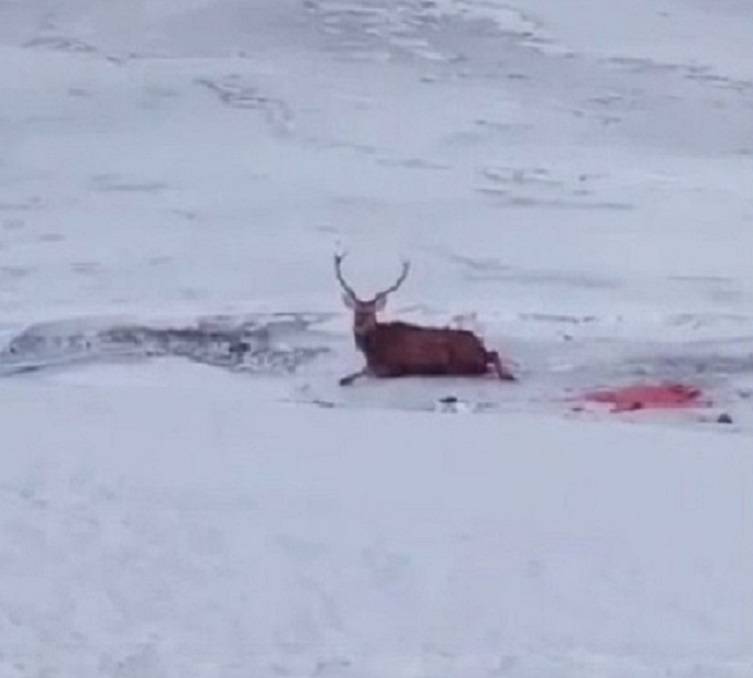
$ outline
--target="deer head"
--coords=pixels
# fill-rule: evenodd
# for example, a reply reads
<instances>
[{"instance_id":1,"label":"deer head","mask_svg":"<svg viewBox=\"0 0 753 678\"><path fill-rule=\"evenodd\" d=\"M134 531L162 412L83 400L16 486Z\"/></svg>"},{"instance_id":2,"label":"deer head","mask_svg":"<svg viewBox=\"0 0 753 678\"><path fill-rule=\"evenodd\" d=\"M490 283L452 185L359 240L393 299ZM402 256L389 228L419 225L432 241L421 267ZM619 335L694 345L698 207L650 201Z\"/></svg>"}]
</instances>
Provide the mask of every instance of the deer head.
<instances>
[{"instance_id":1,"label":"deer head","mask_svg":"<svg viewBox=\"0 0 753 678\"><path fill-rule=\"evenodd\" d=\"M388 288L379 292L372 298L368 300L361 300L344 279L341 268L342 261L346 255L337 253L334 258L336 276L343 290L343 300L346 306L354 311L354 333L357 339L371 330L377 323L376 314L385 307L388 295L395 291L402 285L408 274L410 266L408 261L403 262L402 270L396 282Z\"/></svg>"}]
</instances>

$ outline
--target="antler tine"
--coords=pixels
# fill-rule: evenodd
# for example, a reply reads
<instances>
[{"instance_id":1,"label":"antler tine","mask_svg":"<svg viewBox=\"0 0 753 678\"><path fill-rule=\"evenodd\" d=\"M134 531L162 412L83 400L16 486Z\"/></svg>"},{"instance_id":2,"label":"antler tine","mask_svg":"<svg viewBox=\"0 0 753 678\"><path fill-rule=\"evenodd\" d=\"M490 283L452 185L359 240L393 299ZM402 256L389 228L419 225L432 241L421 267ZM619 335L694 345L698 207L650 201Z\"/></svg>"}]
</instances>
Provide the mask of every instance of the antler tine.
<instances>
[{"instance_id":1,"label":"antler tine","mask_svg":"<svg viewBox=\"0 0 753 678\"><path fill-rule=\"evenodd\" d=\"M378 293L375 298L385 296L395 291L402 285L406 278L410 269L410 263L408 260L404 260L402 264L402 270L400 275L397 280L393 285L386 289Z\"/></svg>"},{"instance_id":2,"label":"antler tine","mask_svg":"<svg viewBox=\"0 0 753 678\"><path fill-rule=\"evenodd\" d=\"M356 300L357 296L351 287L347 283L342 275L341 266L342 261L345 257L347 253L335 253L334 257L335 271L336 277L344 291L353 299Z\"/></svg>"}]
</instances>

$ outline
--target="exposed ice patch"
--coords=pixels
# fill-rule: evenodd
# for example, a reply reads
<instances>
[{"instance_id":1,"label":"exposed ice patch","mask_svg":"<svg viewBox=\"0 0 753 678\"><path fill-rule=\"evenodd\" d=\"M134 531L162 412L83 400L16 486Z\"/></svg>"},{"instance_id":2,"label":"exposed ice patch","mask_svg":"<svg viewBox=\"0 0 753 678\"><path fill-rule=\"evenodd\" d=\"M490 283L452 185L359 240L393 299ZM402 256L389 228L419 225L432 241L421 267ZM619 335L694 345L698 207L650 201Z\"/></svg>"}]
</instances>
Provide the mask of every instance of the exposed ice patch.
<instances>
[{"instance_id":1,"label":"exposed ice patch","mask_svg":"<svg viewBox=\"0 0 753 678\"><path fill-rule=\"evenodd\" d=\"M194 324L180 327L155 326L133 323L115 323L105 320L52 322L32 326L10 339L0 353L0 374L11 374L85 362L96 362L135 358L178 356L197 362L240 371L270 374L295 372L298 367L329 351L328 347L319 344L305 333L310 325L322 321L326 316L311 314L280 314L273 316L258 316L250 318L217 318L200 320Z\"/></svg>"}]
</instances>

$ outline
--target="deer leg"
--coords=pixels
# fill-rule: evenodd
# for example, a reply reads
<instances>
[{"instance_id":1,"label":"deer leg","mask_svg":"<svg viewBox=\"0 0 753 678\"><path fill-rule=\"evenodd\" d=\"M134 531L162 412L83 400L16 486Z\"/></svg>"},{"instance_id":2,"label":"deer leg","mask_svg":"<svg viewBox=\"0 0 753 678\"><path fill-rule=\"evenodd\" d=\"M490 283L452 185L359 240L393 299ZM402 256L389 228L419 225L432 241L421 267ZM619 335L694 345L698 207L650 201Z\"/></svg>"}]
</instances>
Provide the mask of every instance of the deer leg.
<instances>
[{"instance_id":1,"label":"deer leg","mask_svg":"<svg viewBox=\"0 0 753 678\"><path fill-rule=\"evenodd\" d=\"M357 379L361 377L366 376L370 373L369 367L365 367L358 371L343 377L339 381L339 386L346 386L350 385Z\"/></svg>"},{"instance_id":2,"label":"deer leg","mask_svg":"<svg viewBox=\"0 0 753 678\"><path fill-rule=\"evenodd\" d=\"M516 377L506 368L503 366L497 351L489 351L487 354L487 359L492 365L499 379L507 381L516 381Z\"/></svg>"}]
</instances>

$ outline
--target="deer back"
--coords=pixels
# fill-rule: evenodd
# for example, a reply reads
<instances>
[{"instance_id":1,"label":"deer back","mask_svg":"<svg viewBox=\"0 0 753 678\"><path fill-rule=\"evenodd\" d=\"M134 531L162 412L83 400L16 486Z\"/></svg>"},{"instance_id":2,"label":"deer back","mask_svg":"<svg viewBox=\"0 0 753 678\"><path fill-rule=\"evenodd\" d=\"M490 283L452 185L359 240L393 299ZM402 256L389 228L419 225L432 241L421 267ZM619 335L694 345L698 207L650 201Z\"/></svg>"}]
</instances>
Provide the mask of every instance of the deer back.
<instances>
[{"instance_id":1,"label":"deer back","mask_svg":"<svg viewBox=\"0 0 753 678\"><path fill-rule=\"evenodd\" d=\"M367 363L377 374L391 375L408 374L481 374L486 371L488 362L486 349L480 339L470 331L445 328L423 327L401 322L379 323L359 341L359 347L366 357Z\"/></svg>"}]
</instances>

